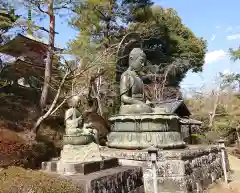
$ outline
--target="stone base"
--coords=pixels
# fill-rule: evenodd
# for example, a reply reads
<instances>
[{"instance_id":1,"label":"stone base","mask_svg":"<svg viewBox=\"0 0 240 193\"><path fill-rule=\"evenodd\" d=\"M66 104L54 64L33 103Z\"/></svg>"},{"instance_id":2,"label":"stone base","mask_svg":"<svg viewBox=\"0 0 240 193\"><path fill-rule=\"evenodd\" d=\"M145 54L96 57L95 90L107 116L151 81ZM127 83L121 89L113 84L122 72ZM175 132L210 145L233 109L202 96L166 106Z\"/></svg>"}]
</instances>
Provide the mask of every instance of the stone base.
<instances>
[{"instance_id":1,"label":"stone base","mask_svg":"<svg viewBox=\"0 0 240 193\"><path fill-rule=\"evenodd\" d=\"M108 137L108 146L112 148L125 149L128 147L127 149L145 149L151 147L151 145L153 145L158 148L163 149L183 148L187 145L183 142L181 138L181 134L178 132L111 132Z\"/></svg>"},{"instance_id":2,"label":"stone base","mask_svg":"<svg viewBox=\"0 0 240 193\"><path fill-rule=\"evenodd\" d=\"M74 162L72 163L86 162L91 161L89 162L96 161L100 161L102 160L102 156L100 154L99 149L99 145L95 143L89 143L91 144L83 145L69 145L71 144L65 145L64 144L63 149L61 152L61 161L64 162Z\"/></svg>"},{"instance_id":3,"label":"stone base","mask_svg":"<svg viewBox=\"0 0 240 193\"><path fill-rule=\"evenodd\" d=\"M125 166L116 166L118 167L108 169L100 170L102 171L94 172L89 174L85 174L81 173L73 175L60 175L60 178L66 179L71 181L79 187L83 187L83 193L114 193L112 192L121 193L144 193L143 176L142 170L141 167Z\"/></svg>"},{"instance_id":4,"label":"stone base","mask_svg":"<svg viewBox=\"0 0 240 193\"><path fill-rule=\"evenodd\" d=\"M145 149L154 146L158 148L165 149L180 148L184 148L186 145L182 138L180 131L181 131L179 121L179 117L173 115L151 114L133 114L131 115L120 115L112 117L109 120L111 124L111 131L108 136L108 141L107 143L108 147L120 149Z\"/></svg>"},{"instance_id":5,"label":"stone base","mask_svg":"<svg viewBox=\"0 0 240 193\"><path fill-rule=\"evenodd\" d=\"M56 173L71 175L79 173L80 174L87 174L100 171L106 169L114 168L119 166L118 159L116 158L109 158L101 161L96 161L79 163L67 162L63 162L62 160L56 161L43 162L42 165L42 170L49 172L58 172Z\"/></svg>"},{"instance_id":6,"label":"stone base","mask_svg":"<svg viewBox=\"0 0 240 193\"><path fill-rule=\"evenodd\" d=\"M201 192L216 180L222 177L223 173L221 159L221 151L219 147L208 147L210 146L201 147L190 147L185 149L179 150L163 150L158 152L157 170L158 184L158 190L162 192L177 192L181 193L196 192ZM118 157L121 165L136 166L140 166L143 168L144 178L144 182L145 192L153 192L153 184L150 167L150 162L148 154L146 150L126 150L107 148L102 148L102 155L109 157ZM229 171L229 165L228 161L227 154L226 155L227 170Z\"/></svg>"},{"instance_id":7,"label":"stone base","mask_svg":"<svg viewBox=\"0 0 240 193\"><path fill-rule=\"evenodd\" d=\"M79 174L72 176L65 176L64 178L71 180L78 185L84 186L83 187L83 192L86 193L114 193L112 192L121 193L144 193L144 189L142 175L142 171L140 167L132 167L123 166L119 167L105 170L98 172L92 173L87 175L83 175Z\"/></svg>"},{"instance_id":8,"label":"stone base","mask_svg":"<svg viewBox=\"0 0 240 193\"><path fill-rule=\"evenodd\" d=\"M94 140L92 135L84 135L78 134L80 135L74 134L76 135L72 134L74 135L64 135L63 138L63 144L65 145L69 144L70 145L85 145L90 143Z\"/></svg>"}]
</instances>

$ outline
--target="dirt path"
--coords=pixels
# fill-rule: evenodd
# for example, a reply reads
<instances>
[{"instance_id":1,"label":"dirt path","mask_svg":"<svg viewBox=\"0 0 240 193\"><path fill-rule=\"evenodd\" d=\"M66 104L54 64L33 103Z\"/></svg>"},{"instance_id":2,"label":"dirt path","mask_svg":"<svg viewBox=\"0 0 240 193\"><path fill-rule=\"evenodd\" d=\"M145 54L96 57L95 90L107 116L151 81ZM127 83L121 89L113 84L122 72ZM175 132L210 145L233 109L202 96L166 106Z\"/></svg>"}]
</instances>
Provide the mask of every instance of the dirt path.
<instances>
[{"instance_id":1,"label":"dirt path","mask_svg":"<svg viewBox=\"0 0 240 193\"><path fill-rule=\"evenodd\" d=\"M206 193L240 193L240 159L239 159L235 157L236 156L228 155L230 166L230 167L233 172L230 177L231 182L228 184L227 184L220 182L219 183L214 185L213 187L206 191Z\"/></svg>"}]
</instances>

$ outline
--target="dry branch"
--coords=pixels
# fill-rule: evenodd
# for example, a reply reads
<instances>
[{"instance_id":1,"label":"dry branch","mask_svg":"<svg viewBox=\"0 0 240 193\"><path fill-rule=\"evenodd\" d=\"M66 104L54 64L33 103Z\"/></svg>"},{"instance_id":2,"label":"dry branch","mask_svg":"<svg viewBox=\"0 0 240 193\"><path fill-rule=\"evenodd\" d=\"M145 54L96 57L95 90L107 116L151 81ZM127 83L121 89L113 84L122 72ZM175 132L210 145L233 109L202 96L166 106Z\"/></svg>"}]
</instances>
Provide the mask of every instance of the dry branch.
<instances>
[{"instance_id":1,"label":"dry branch","mask_svg":"<svg viewBox=\"0 0 240 193\"><path fill-rule=\"evenodd\" d=\"M43 116L39 117L39 118L36 123L33 129L34 133L37 133L38 131L39 126L42 122L44 120L51 114L54 108L57 103L58 100L63 86L65 82L68 75L70 74L69 71L67 71L63 78L57 91L57 93L53 101L53 102L48 110Z\"/></svg>"}]
</instances>

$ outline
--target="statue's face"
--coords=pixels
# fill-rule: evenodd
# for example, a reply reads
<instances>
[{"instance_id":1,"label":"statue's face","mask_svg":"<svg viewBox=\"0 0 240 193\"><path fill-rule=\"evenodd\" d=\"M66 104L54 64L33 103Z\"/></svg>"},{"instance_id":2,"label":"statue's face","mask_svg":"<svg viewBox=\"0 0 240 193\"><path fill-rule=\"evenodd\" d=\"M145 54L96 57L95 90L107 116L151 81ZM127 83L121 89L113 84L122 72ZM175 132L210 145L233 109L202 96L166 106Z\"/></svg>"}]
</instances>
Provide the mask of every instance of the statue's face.
<instances>
[{"instance_id":1,"label":"statue's face","mask_svg":"<svg viewBox=\"0 0 240 193\"><path fill-rule=\"evenodd\" d=\"M145 64L146 60L146 55L143 53L140 54L135 56L134 55L130 55L129 64L130 67L134 70L138 72L141 71Z\"/></svg>"},{"instance_id":2,"label":"statue's face","mask_svg":"<svg viewBox=\"0 0 240 193\"><path fill-rule=\"evenodd\" d=\"M79 103L79 97L78 96L74 96L70 99L69 104L69 106L73 107L77 107Z\"/></svg>"}]
</instances>

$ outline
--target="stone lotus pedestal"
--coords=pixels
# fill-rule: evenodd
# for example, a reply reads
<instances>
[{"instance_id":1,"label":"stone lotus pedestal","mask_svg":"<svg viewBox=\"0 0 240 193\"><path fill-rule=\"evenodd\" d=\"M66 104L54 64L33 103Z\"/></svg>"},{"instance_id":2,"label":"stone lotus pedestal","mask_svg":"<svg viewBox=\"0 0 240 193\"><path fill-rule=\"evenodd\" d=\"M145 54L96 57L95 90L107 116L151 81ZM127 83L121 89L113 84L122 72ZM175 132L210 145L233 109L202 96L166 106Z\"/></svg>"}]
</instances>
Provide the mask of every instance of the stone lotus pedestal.
<instances>
[{"instance_id":1,"label":"stone lotus pedestal","mask_svg":"<svg viewBox=\"0 0 240 193\"><path fill-rule=\"evenodd\" d=\"M155 114L144 114L138 115L132 114L134 115L120 115L112 117L108 120L112 123L111 132L108 137L108 147L114 148L129 149L144 149L149 147L153 145L158 148L164 149L177 148L181 148L185 147L185 143L182 139L180 131L180 126L178 120L178 116L171 115Z\"/></svg>"}]
</instances>

